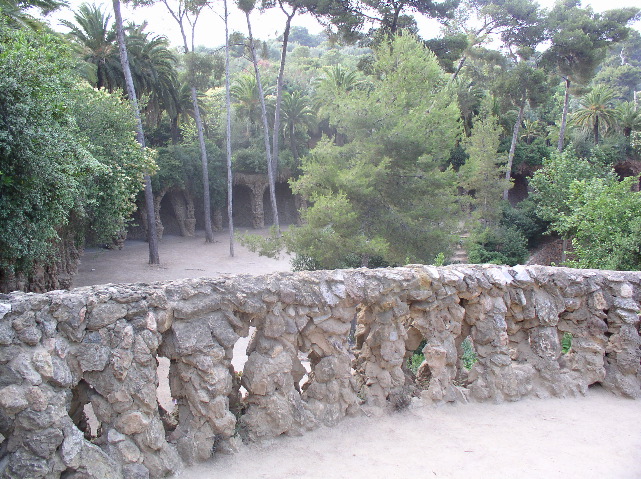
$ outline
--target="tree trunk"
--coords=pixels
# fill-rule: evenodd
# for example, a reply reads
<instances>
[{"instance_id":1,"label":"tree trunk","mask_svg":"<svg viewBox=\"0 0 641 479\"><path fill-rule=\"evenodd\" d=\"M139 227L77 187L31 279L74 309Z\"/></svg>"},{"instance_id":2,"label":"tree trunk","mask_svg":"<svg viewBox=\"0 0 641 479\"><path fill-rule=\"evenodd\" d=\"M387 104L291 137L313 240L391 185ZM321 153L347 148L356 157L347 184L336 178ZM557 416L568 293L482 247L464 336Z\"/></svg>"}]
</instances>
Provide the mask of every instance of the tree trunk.
<instances>
[{"instance_id":1,"label":"tree trunk","mask_svg":"<svg viewBox=\"0 0 641 479\"><path fill-rule=\"evenodd\" d=\"M203 200L204 222L206 241L208 243L214 242L214 238L211 217L211 208L208 167L208 159L204 135L202 119L198 103L196 87L192 78L190 81L191 99L194 110L194 117L196 124L200 150L201 152L202 177L203 187ZM179 25L182 38L185 54L189 53L190 51L185 30L183 23L184 16L175 14L165 1L165 5ZM195 23L198 17L199 11L192 27L192 52L194 49L193 39L195 30Z\"/></svg>"},{"instance_id":2,"label":"tree trunk","mask_svg":"<svg viewBox=\"0 0 641 479\"><path fill-rule=\"evenodd\" d=\"M564 266L567 258L567 252L569 241L567 238L563 238L562 243L561 262L561 266Z\"/></svg>"},{"instance_id":3,"label":"tree trunk","mask_svg":"<svg viewBox=\"0 0 641 479\"><path fill-rule=\"evenodd\" d=\"M508 182L511 178L511 172L515 151L516 145L518 141L518 137L523 117L526 104L526 97L524 93L519 110L518 116L515 124L513 130L513 134L510 148L508 156L507 170L506 171L505 177ZM508 201L508 194L510 187L507 185L503 192L503 199Z\"/></svg>"},{"instance_id":4,"label":"tree trunk","mask_svg":"<svg viewBox=\"0 0 641 479\"><path fill-rule=\"evenodd\" d=\"M569 101L569 95L570 83L571 83L569 78L565 78L566 85L565 89L565 93L563 109L561 124L559 132L558 151L560 154L563 150L565 133L567 121L567 117Z\"/></svg>"},{"instance_id":5,"label":"tree trunk","mask_svg":"<svg viewBox=\"0 0 641 479\"><path fill-rule=\"evenodd\" d=\"M449 82L450 83L454 82L458 76L464 65L466 61L467 57L466 55L463 55L459 61L459 62L456 69L452 75L452 76Z\"/></svg>"},{"instance_id":6,"label":"tree trunk","mask_svg":"<svg viewBox=\"0 0 641 479\"><path fill-rule=\"evenodd\" d=\"M178 116L177 116L170 118L170 122L171 140L173 145L175 145L179 143L180 139L180 134L178 126Z\"/></svg>"},{"instance_id":7,"label":"tree trunk","mask_svg":"<svg viewBox=\"0 0 641 479\"><path fill-rule=\"evenodd\" d=\"M143 128L137 98L129 64L125 40L121 13L120 8L120 0L113 0L113 5L121 63L126 81L127 93L133 109L136 120L137 139L142 149L145 148L145 141ZM149 260L149 264L160 264L159 260L158 241L154 209L153 194L150 175L146 172L144 176L145 190L145 198L148 222Z\"/></svg>"},{"instance_id":8,"label":"tree trunk","mask_svg":"<svg viewBox=\"0 0 641 479\"><path fill-rule=\"evenodd\" d=\"M270 201L274 217L274 222L278 234L280 234L280 227L278 217L278 212L275 187L275 178L274 165L272 160L269 136L269 128L263 88L257 60L251 27L249 10L246 14L251 54L258 88L261 107L261 112L264 134L264 140L266 152L268 177L270 194Z\"/></svg>"},{"instance_id":9,"label":"tree trunk","mask_svg":"<svg viewBox=\"0 0 641 479\"><path fill-rule=\"evenodd\" d=\"M226 142L227 164L227 177L228 199L227 204L229 228L230 250L230 256L234 258L234 235L233 212L233 203L232 199L233 195L232 155L231 144L231 107L230 88L229 51L228 15L227 0L224 0L225 41L225 77L226 99L226 108L227 112L226 121Z\"/></svg>"},{"instance_id":10,"label":"tree trunk","mask_svg":"<svg viewBox=\"0 0 641 479\"><path fill-rule=\"evenodd\" d=\"M289 132L290 136L290 148L291 148L294 161L295 165L296 163L297 165L299 156L295 138L295 130L293 122L290 126Z\"/></svg>"},{"instance_id":11,"label":"tree trunk","mask_svg":"<svg viewBox=\"0 0 641 479\"><path fill-rule=\"evenodd\" d=\"M284 73L287 51L288 39L291 27L291 22L298 8L294 7L291 14L288 14L283 8L281 3L281 8L287 16L287 20L283 37L283 41L279 73L277 82L276 99L275 113L273 131L273 142L272 140L273 149L272 158L274 171L278 172L279 152L280 128L280 115L282 96L282 90ZM280 229L278 211L274 209L274 224L279 231Z\"/></svg>"},{"instance_id":12,"label":"tree trunk","mask_svg":"<svg viewBox=\"0 0 641 479\"><path fill-rule=\"evenodd\" d=\"M204 220L206 238L206 242L211 243L214 241L211 218L211 208L208 167L208 159L204 136L203 126L198 103L196 87L192 85L191 88L191 96L194 109L194 114L197 127L198 136L201 153L203 192Z\"/></svg>"},{"instance_id":13,"label":"tree trunk","mask_svg":"<svg viewBox=\"0 0 641 479\"><path fill-rule=\"evenodd\" d=\"M593 129L595 141L595 145L598 145L599 143L599 118L598 113L595 117L594 125Z\"/></svg>"}]
</instances>

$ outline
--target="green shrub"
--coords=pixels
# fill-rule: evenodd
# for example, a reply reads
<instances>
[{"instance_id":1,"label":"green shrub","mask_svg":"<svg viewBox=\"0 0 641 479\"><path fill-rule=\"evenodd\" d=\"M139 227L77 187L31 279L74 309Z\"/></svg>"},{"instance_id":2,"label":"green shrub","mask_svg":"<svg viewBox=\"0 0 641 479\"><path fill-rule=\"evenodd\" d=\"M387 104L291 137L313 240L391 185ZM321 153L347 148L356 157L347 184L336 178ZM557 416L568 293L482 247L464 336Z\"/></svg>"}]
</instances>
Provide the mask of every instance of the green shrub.
<instances>
[{"instance_id":1,"label":"green shrub","mask_svg":"<svg viewBox=\"0 0 641 479\"><path fill-rule=\"evenodd\" d=\"M234 170L249 173L265 173L267 169L266 156L265 151L253 146L246 148L239 148L234 152L232 160Z\"/></svg>"},{"instance_id":2,"label":"green shrub","mask_svg":"<svg viewBox=\"0 0 641 479\"><path fill-rule=\"evenodd\" d=\"M509 226L499 226L497 229L485 228L472 234L470 238L468 249L468 256L471 263L481 263L506 264L511 266L524 263L528 256L527 239L517 228Z\"/></svg>"},{"instance_id":3,"label":"green shrub","mask_svg":"<svg viewBox=\"0 0 641 479\"><path fill-rule=\"evenodd\" d=\"M426 340L422 340L418 347L413 351L412 355L407 360L407 368L411 371L414 376L416 376L418 369L425 359L423 352L423 349L427 343Z\"/></svg>"},{"instance_id":4,"label":"green shrub","mask_svg":"<svg viewBox=\"0 0 641 479\"><path fill-rule=\"evenodd\" d=\"M516 145L512 170L515 171L519 165L524 164L531 166L537 166L542 164L544 158L549 157L552 149L546 145L545 139L541 138L537 138L530 144L522 142Z\"/></svg>"},{"instance_id":5,"label":"green shrub","mask_svg":"<svg viewBox=\"0 0 641 479\"><path fill-rule=\"evenodd\" d=\"M501 224L507 227L511 227L517 230L527 239L529 247L536 246L544 234L548 227L548 223L541 219L536 213L536 204L530 197L514 206L506 202L503 208Z\"/></svg>"},{"instance_id":6,"label":"green shrub","mask_svg":"<svg viewBox=\"0 0 641 479\"><path fill-rule=\"evenodd\" d=\"M462 354L461 359L465 368L469 371L478 360L478 357L473 347L472 341L468 335L461 344Z\"/></svg>"},{"instance_id":7,"label":"green shrub","mask_svg":"<svg viewBox=\"0 0 641 479\"><path fill-rule=\"evenodd\" d=\"M425 358L422 352L420 353L415 353L410 357L408 358L407 362L407 366L410 371L415 375L417 374L418 369L423 362L424 362Z\"/></svg>"}]
</instances>

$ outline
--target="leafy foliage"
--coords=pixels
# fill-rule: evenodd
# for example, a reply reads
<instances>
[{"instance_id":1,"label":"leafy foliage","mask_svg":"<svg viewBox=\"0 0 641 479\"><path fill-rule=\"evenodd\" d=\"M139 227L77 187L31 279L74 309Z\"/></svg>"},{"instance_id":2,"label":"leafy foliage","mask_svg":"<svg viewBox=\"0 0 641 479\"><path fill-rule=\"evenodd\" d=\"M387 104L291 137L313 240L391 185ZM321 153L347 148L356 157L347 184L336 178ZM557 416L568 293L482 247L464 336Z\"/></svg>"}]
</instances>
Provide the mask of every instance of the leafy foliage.
<instances>
[{"instance_id":1,"label":"leafy foliage","mask_svg":"<svg viewBox=\"0 0 641 479\"><path fill-rule=\"evenodd\" d=\"M471 340L469 336L462 341L461 346L462 351L461 360L465 369L471 370L474 364L478 361L478 357L474 348Z\"/></svg>"},{"instance_id":2,"label":"leafy foliage","mask_svg":"<svg viewBox=\"0 0 641 479\"><path fill-rule=\"evenodd\" d=\"M141 150L133 135L135 124L128 105L120 96L92 89L87 85L78 85L71 95L70 107L79 130L79 138L93 158L100 163L101 168L84 183L82 214L86 221L88 239L95 243L108 243L119 233L125 229L126 222L135 208L134 200L137 192L143 188L143 173L155 171L154 153L147 149Z\"/></svg>"},{"instance_id":3,"label":"leafy foliage","mask_svg":"<svg viewBox=\"0 0 641 479\"><path fill-rule=\"evenodd\" d=\"M190 142L183 142L179 144L158 148L157 162L158 166L158 172L153 178L153 186L155 190L165 190L174 188L183 189L194 195L202 197L203 191L201 155L199 144L195 139ZM224 158L224 153L212 142L207 142L207 149L209 160L208 165L210 181L210 199L212 207L220 207L224 205L226 193Z\"/></svg>"},{"instance_id":4,"label":"leafy foliage","mask_svg":"<svg viewBox=\"0 0 641 479\"><path fill-rule=\"evenodd\" d=\"M570 352L572 344L573 335L569 332L565 332L561 340L562 354L566 354Z\"/></svg>"},{"instance_id":5,"label":"leafy foliage","mask_svg":"<svg viewBox=\"0 0 641 479\"><path fill-rule=\"evenodd\" d=\"M46 263L50 259L59 238L59 231L73 220L80 239L88 230L96 238L109 239L121 231L126 217L132 209L135 194L139 190L142 171L152 165L152 158L138 147L133 138L133 118L129 109L118 98L78 85L69 49L55 36L8 29L0 25L0 122L0 267L4 273L21 272L29 273L34 262Z\"/></svg>"},{"instance_id":6,"label":"leafy foliage","mask_svg":"<svg viewBox=\"0 0 641 479\"><path fill-rule=\"evenodd\" d=\"M514 265L524 263L528 256L527 239L522 232L512 226L502 225L493 229L488 227L476 231L470 237L470 244L467 250L470 263L486 263Z\"/></svg>"},{"instance_id":7,"label":"leafy foliage","mask_svg":"<svg viewBox=\"0 0 641 479\"><path fill-rule=\"evenodd\" d=\"M571 185L569 199L570 213L561 219L563 229L574 232L573 245L577 259L570 264L577 267L622 270L637 270L641 268L641 192L631 192L632 178L619 182L612 178L593 178L589 180L576 181Z\"/></svg>"},{"instance_id":8,"label":"leafy foliage","mask_svg":"<svg viewBox=\"0 0 641 479\"><path fill-rule=\"evenodd\" d=\"M613 173L609 167L605 165L591 162L584 158L579 158L569 149L560 154L555 152L550 158L543 161L543 168L535 172L529 184L534 188L533 198L537 205L537 212L540 218L550 223L549 229L563 235L571 234L570 224L564 221L564 217L571 213L573 207L570 202L571 186L573 182L595 178L605 178L612 177Z\"/></svg>"},{"instance_id":9,"label":"leafy foliage","mask_svg":"<svg viewBox=\"0 0 641 479\"><path fill-rule=\"evenodd\" d=\"M488 116L477 121L472 131L471 136L463 141L463 145L469 157L466 163L460 168L459 173L461 177L461 185L472 192L472 204L474 208L473 215L478 220L482 220L484 224L492 224L497 222L501 214L502 191L509 186L509 182L504 179L505 161L497 152L499 148L499 136L501 132L496 117Z\"/></svg>"},{"instance_id":10,"label":"leafy foliage","mask_svg":"<svg viewBox=\"0 0 641 479\"><path fill-rule=\"evenodd\" d=\"M71 74L72 66L68 51L59 41L48 35L36 36L26 31L13 31L0 24L0 109L3 113L0 119L0 176L0 268L29 269L34 261L46 259L52 251L52 243L58 239L57 229L69 221L69 212L79 206L83 179L100 168L73 133L78 131L68 110L68 93L75 85Z\"/></svg>"}]
</instances>

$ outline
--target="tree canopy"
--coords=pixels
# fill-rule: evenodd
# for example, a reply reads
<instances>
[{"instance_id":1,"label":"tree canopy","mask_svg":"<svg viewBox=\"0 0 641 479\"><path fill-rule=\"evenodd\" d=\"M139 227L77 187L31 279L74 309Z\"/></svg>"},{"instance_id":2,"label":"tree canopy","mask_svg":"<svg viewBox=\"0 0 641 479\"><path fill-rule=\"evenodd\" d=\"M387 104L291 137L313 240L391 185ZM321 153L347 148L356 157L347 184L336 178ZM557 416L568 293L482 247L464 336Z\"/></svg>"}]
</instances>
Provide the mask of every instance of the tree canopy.
<instances>
[{"instance_id":1,"label":"tree canopy","mask_svg":"<svg viewBox=\"0 0 641 479\"><path fill-rule=\"evenodd\" d=\"M291 229L289 235L297 253L315 258L324 267L335 267L351 254L358 256L365 265L371 257L380 256L387 262L432 261L437 254L447 249L457 208L454 175L451 170L440 171L439 166L458 135L458 108L447 87L447 77L441 69L434 55L409 34L391 38L389 43L378 48L368 88L348 91L336 98L333 121L348 140L344 147L325 141L303 159L301 176L293 185L293 189L310 200L312 204L304 213L305 225Z\"/></svg>"}]
</instances>

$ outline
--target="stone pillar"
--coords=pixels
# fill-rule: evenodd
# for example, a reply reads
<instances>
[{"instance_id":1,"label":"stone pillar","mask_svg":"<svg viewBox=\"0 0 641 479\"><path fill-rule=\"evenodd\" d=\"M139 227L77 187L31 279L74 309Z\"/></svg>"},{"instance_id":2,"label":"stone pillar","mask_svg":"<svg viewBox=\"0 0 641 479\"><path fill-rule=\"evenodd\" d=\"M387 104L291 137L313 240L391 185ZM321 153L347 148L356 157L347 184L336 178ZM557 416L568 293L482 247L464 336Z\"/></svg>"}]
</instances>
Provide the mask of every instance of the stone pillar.
<instances>
[{"instance_id":1,"label":"stone pillar","mask_svg":"<svg viewBox=\"0 0 641 479\"><path fill-rule=\"evenodd\" d=\"M264 228L265 225L263 197L268 185L262 182L256 182L249 185L251 193L251 199L250 197L252 212L252 220L253 228L258 229Z\"/></svg>"}]
</instances>

